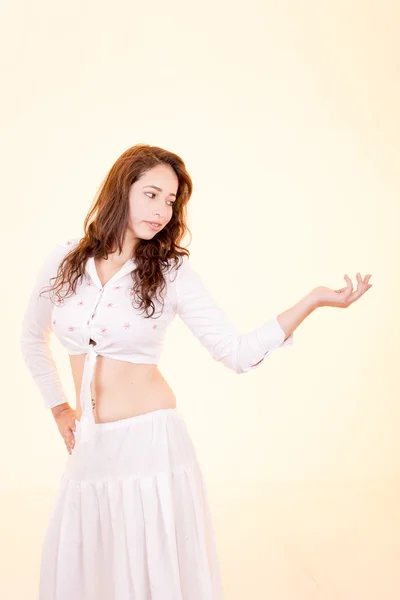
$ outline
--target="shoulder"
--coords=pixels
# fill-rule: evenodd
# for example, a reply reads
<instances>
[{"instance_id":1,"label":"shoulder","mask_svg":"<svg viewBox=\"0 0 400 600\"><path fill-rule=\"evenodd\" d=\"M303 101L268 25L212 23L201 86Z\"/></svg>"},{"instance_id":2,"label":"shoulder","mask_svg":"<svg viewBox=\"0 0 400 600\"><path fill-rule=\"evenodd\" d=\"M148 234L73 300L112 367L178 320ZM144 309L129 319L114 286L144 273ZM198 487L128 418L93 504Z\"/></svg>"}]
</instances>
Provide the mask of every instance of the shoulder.
<instances>
[{"instance_id":1,"label":"shoulder","mask_svg":"<svg viewBox=\"0 0 400 600\"><path fill-rule=\"evenodd\" d=\"M79 238L69 238L67 239L60 240L54 244L52 248L46 253L44 260L44 266L52 270L58 267L58 266L63 259L72 249L76 247L79 242Z\"/></svg>"}]
</instances>

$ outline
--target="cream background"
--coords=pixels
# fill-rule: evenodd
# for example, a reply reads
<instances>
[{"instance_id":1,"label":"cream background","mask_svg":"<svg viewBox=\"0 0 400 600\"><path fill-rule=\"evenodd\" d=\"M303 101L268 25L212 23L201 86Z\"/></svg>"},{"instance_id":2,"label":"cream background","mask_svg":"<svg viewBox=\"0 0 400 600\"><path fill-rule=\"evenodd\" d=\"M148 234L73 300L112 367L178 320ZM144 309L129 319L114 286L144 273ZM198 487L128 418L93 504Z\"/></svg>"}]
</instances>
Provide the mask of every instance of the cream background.
<instances>
[{"instance_id":1,"label":"cream background","mask_svg":"<svg viewBox=\"0 0 400 600\"><path fill-rule=\"evenodd\" d=\"M3 239L2 309L3 419L1 442L0 597L26 600L36 598L40 546L51 505L67 455L64 444L18 352L21 316L41 261L57 240L81 235L83 219L106 172L123 151L139 141L161 146L181 154L195 183L189 210L192 260L217 299L243 332L286 310L317 285L344 286L344 274L372 273L373 288L350 309L319 308L295 332L295 347L277 352L253 372L240 377L214 362L178 318L172 323L159 367L172 386L193 436L208 484L227 599L396 599L400 593L400 510L399 386L396 378L399 282L399 40L400 6L395 2L296 1L192 4L186 2L154 3L105 2L31 3L19 1L1 3L3 82L1 123ZM67 356L54 340L54 353L68 395L74 397Z\"/></svg>"}]
</instances>

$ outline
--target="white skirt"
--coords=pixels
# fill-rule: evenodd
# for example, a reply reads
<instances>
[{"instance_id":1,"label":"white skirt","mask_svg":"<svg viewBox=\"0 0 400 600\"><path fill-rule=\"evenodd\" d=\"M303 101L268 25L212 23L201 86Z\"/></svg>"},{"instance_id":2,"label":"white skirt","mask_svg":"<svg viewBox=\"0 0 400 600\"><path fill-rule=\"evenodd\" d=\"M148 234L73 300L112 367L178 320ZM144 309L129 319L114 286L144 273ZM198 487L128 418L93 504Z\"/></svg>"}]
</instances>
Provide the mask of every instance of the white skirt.
<instances>
[{"instance_id":1,"label":"white skirt","mask_svg":"<svg viewBox=\"0 0 400 600\"><path fill-rule=\"evenodd\" d=\"M95 424L94 436L84 444L79 444L80 422L76 421L75 446L67 462L45 535L41 559L39 600L223 600L223 591L207 493L193 444L183 419L176 408L158 410L113 422Z\"/></svg>"}]
</instances>

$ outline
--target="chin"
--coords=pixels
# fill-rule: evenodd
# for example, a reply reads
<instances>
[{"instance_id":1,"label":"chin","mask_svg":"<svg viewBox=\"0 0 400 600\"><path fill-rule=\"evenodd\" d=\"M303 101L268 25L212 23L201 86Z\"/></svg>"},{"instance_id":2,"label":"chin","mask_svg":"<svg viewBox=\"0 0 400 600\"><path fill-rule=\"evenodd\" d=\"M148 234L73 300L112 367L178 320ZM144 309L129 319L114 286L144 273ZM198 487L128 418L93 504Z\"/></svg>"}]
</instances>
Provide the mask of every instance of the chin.
<instances>
[{"instance_id":1,"label":"chin","mask_svg":"<svg viewBox=\"0 0 400 600\"><path fill-rule=\"evenodd\" d=\"M155 231L149 230L149 231L145 233L141 232L140 233L137 237L144 239L151 239L156 236L159 231L157 232Z\"/></svg>"}]
</instances>

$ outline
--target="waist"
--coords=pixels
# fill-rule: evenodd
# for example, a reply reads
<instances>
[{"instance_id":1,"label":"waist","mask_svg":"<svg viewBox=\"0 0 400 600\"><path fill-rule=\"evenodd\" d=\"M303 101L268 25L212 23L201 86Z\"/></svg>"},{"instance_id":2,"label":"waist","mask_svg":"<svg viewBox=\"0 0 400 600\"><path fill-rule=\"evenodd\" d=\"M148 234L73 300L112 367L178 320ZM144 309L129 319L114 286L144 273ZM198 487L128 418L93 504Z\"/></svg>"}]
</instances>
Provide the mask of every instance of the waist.
<instances>
[{"instance_id":1,"label":"waist","mask_svg":"<svg viewBox=\"0 0 400 600\"><path fill-rule=\"evenodd\" d=\"M93 378L90 384L90 395L95 423L99 423L119 420L124 418L133 417L153 410L176 407L176 399L172 390L155 364L140 364L112 359L99 355L96 360L96 367ZM76 417L79 421L82 412L81 395L82 378L84 369L85 355L70 355L70 361L76 394Z\"/></svg>"}]
</instances>

